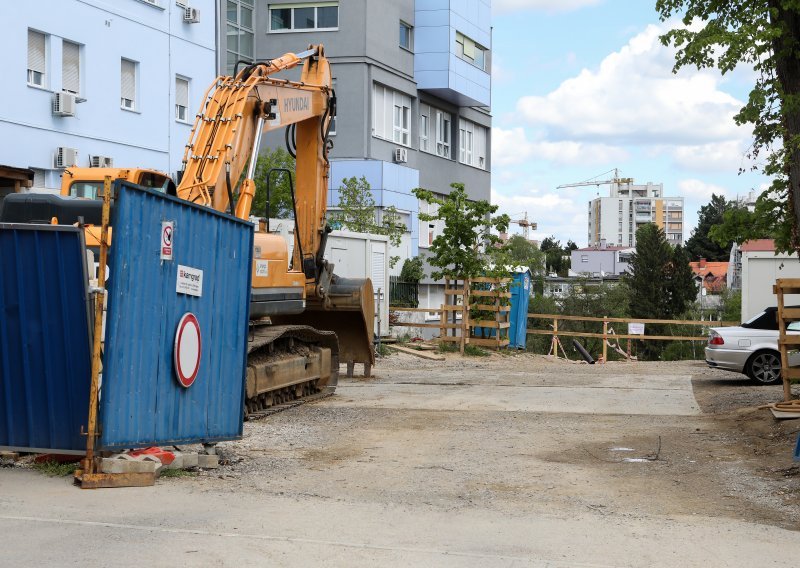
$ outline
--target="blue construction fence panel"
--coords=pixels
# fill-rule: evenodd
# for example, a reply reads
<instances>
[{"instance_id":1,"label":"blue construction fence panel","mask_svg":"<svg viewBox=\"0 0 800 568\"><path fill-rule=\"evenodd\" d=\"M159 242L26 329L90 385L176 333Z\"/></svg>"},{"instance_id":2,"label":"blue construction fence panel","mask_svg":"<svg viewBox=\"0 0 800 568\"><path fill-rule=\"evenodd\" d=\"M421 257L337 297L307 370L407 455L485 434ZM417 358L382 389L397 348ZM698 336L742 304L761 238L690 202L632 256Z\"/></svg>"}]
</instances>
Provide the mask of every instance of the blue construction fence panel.
<instances>
[{"instance_id":1,"label":"blue construction fence panel","mask_svg":"<svg viewBox=\"0 0 800 568\"><path fill-rule=\"evenodd\" d=\"M85 452L86 440L80 433L87 423L91 365L87 263L82 230L71 226L14 224L0 224L0 447L20 450L77 453Z\"/></svg>"},{"instance_id":2,"label":"blue construction fence panel","mask_svg":"<svg viewBox=\"0 0 800 568\"><path fill-rule=\"evenodd\" d=\"M112 450L137 447L220 441L241 438L243 411L254 227L248 222L151 190L116 181L116 206L112 215L113 239L110 251L104 363L100 406L101 448ZM196 316L201 338L200 360L196 378L188 388L178 382L174 349L179 323L188 312ZM171 224L170 241L172 260L162 259L165 224ZM194 274L194 281L182 277L179 284L178 272Z\"/></svg>"}]
</instances>

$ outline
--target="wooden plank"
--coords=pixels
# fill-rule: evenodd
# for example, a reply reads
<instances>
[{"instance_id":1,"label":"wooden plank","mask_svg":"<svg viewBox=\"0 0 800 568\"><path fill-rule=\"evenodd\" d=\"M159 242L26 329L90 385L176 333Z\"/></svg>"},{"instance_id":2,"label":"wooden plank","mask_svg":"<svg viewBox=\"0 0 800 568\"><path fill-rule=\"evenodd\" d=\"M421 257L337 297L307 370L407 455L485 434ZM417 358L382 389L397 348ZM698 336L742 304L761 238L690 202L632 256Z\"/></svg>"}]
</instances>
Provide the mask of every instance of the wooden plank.
<instances>
[{"instance_id":1,"label":"wooden plank","mask_svg":"<svg viewBox=\"0 0 800 568\"><path fill-rule=\"evenodd\" d=\"M470 338L470 343L477 346L500 347L506 346L510 343L508 339L500 339L499 341L495 339L490 339Z\"/></svg>"},{"instance_id":2,"label":"wooden plank","mask_svg":"<svg viewBox=\"0 0 800 568\"><path fill-rule=\"evenodd\" d=\"M510 328L510 322L500 322L489 320L472 320L469 324L473 327L481 327L499 329L506 329Z\"/></svg>"},{"instance_id":3,"label":"wooden plank","mask_svg":"<svg viewBox=\"0 0 800 568\"><path fill-rule=\"evenodd\" d=\"M390 306L390 311L402 312L415 313L428 313L426 312L435 313L440 313L442 309L436 308L410 308L402 307Z\"/></svg>"},{"instance_id":4,"label":"wooden plank","mask_svg":"<svg viewBox=\"0 0 800 568\"><path fill-rule=\"evenodd\" d=\"M398 322L398 323L391 324L391 327L407 327L430 328L435 328L442 329L440 328L451 329L459 329L461 326L461 324L451 324L429 323Z\"/></svg>"},{"instance_id":5,"label":"wooden plank","mask_svg":"<svg viewBox=\"0 0 800 568\"><path fill-rule=\"evenodd\" d=\"M511 306L497 306L489 304L472 304L471 307L482 311L501 312L510 312Z\"/></svg>"},{"instance_id":6,"label":"wooden plank","mask_svg":"<svg viewBox=\"0 0 800 568\"><path fill-rule=\"evenodd\" d=\"M441 310L450 312L454 311L461 312L463 308L463 306L459 305L442 305L442 306Z\"/></svg>"},{"instance_id":7,"label":"wooden plank","mask_svg":"<svg viewBox=\"0 0 800 568\"><path fill-rule=\"evenodd\" d=\"M512 294L509 292L501 292L488 290L471 290L471 295L482 297L490 297L511 298Z\"/></svg>"},{"instance_id":8,"label":"wooden plank","mask_svg":"<svg viewBox=\"0 0 800 568\"><path fill-rule=\"evenodd\" d=\"M556 319L564 321L580 321L622 323L669 324L680 325L695 325L705 327L718 327L739 326L742 322L722 321L673 320L653 319L619 318L611 317L607 318L545 314L528 314L528 319L547 319L552 320Z\"/></svg>"},{"instance_id":9,"label":"wooden plank","mask_svg":"<svg viewBox=\"0 0 800 568\"><path fill-rule=\"evenodd\" d=\"M463 291L458 289L445 289L444 292L445 295L463 295Z\"/></svg>"},{"instance_id":10,"label":"wooden plank","mask_svg":"<svg viewBox=\"0 0 800 568\"><path fill-rule=\"evenodd\" d=\"M782 316L781 316L784 321L791 321L800 320L800 308L786 308L784 307L782 311Z\"/></svg>"},{"instance_id":11,"label":"wooden plank","mask_svg":"<svg viewBox=\"0 0 800 568\"><path fill-rule=\"evenodd\" d=\"M782 375L784 375L786 379L791 380L800 380L800 368L794 367L786 369L782 369Z\"/></svg>"},{"instance_id":12,"label":"wooden plank","mask_svg":"<svg viewBox=\"0 0 800 568\"><path fill-rule=\"evenodd\" d=\"M634 339L668 341L699 341L708 342L708 336L659 336L611 334L607 336L610 339ZM578 337L587 337L603 339L603 333L576 332L558 331L557 336ZM553 335L553 330L545 330L527 329L527 334L540 335Z\"/></svg>"},{"instance_id":13,"label":"wooden plank","mask_svg":"<svg viewBox=\"0 0 800 568\"><path fill-rule=\"evenodd\" d=\"M386 346L390 347L389 348L399 352L409 354L423 359L437 361L445 361L446 359L444 356L428 352L429 351L421 351L409 348L394 344L391 344Z\"/></svg>"},{"instance_id":14,"label":"wooden plank","mask_svg":"<svg viewBox=\"0 0 800 568\"><path fill-rule=\"evenodd\" d=\"M438 341L455 342L456 342L460 343L462 338L460 337L444 336L438 338Z\"/></svg>"},{"instance_id":15,"label":"wooden plank","mask_svg":"<svg viewBox=\"0 0 800 568\"><path fill-rule=\"evenodd\" d=\"M800 345L800 335L786 335L779 338L779 345L795 346Z\"/></svg>"},{"instance_id":16,"label":"wooden plank","mask_svg":"<svg viewBox=\"0 0 800 568\"><path fill-rule=\"evenodd\" d=\"M482 283L486 283L503 284L512 282L512 278L502 278L480 277L470 279L471 282Z\"/></svg>"}]
</instances>

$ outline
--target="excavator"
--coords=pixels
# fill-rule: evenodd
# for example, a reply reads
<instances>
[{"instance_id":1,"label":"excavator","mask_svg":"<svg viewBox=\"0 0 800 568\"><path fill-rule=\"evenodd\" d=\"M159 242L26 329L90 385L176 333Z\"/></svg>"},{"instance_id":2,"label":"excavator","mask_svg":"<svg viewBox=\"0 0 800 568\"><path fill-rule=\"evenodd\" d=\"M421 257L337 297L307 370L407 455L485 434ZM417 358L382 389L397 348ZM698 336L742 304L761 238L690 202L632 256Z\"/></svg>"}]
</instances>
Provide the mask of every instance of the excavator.
<instances>
[{"instance_id":1,"label":"excavator","mask_svg":"<svg viewBox=\"0 0 800 568\"><path fill-rule=\"evenodd\" d=\"M367 377L374 363L373 338L374 301L371 280L342 278L333 273L334 267L323 258L330 228L326 220L326 197L330 167L328 152L332 146L328 137L337 99L331 85L330 64L320 43L301 53L288 53L271 60L246 64L232 76L219 76L206 91L185 149L182 172L176 184L163 172L136 168L67 168L62 179L62 196L35 197L24 193L5 203L0 220L36 222L74 223L79 210L86 212L85 205L99 206L105 175L153 187L191 202L249 220L255 191L254 174L263 133L286 128L287 149L296 157L295 182L291 184L295 222L295 241L292 255L284 238L257 225L254 241L250 310L251 323L246 384L246 411L251 414L280 403L335 389L341 360L352 374L354 363L363 363ZM299 82L273 76L303 64ZM97 242L99 227L86 226L87 245ZM91 222L92 214L85 215L84 222Z\"/></svg>"}]
</instances>

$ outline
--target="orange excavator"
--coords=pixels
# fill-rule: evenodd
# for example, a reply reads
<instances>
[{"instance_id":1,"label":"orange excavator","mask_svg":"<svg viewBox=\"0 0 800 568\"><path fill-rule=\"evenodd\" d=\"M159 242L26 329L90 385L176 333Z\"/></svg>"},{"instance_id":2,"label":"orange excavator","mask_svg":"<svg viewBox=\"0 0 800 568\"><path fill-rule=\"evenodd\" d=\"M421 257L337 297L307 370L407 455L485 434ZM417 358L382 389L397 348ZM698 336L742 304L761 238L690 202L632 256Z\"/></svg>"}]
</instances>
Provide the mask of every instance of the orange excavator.
<instances>
[{"instance_id":1,"label":"orange excavator","mask_svg":"<svg viewBox=\"0 0 800 568\"><path fill-rule=\"evenodd\" d=\"M347 364L351 374L355 363L363 363L367 377L374 363L373 338L374 301L371 280L345 279L333 274L334 267L323 258L329 227L326 220L326 197L330 168L328 152L331 147L328 136L336 101L331 85L331 69L321 44L299 54L288 53L276 59L248 64L233 76L219 76L206 92L185 149L182 174L176 186L166 175L153 170L131 169L68 168L64 175L61 200L69 204L89 200L98 204L104 175L136 181L141 179L183 199L249 220L255 191L254 176L262 133L285 128L288 148L296 157L295 181L292 187L295 223L295 241L292 256L284 238L256 226L250 304L251 323L245 405L249 414L279 403L336 388L340 361ZM303 64L300 81L277 78L274 74ZM48 218L54 207L36 214L28 203L28 216ZM87 245L93 241L92 228L87 228Z\"/></svg>"}]
</instances>

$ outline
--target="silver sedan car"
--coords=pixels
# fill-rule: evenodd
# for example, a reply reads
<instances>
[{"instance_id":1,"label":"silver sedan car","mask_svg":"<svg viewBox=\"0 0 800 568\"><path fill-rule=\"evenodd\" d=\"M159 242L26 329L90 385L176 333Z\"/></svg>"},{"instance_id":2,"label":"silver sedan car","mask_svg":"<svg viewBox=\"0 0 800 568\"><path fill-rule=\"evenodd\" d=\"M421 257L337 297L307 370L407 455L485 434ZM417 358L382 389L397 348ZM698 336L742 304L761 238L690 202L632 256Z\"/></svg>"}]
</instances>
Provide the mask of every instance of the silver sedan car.
<instances>
[{"instance_id":1,"label":"silver sedan car","mask_svg":"<svg viewBox=\"0 0 800 568\"><path fill-rule=\"evenodd\" d=\"M705 358L708 365L712 367L746 374L754 383L767 385L781 383L781 361L778 346L778 337L777 308L772 307L765 310L740 326L712 328L705 351ZM790 364L795 364L797 355L790 354Z\"/></svg>"}]
</instances>

